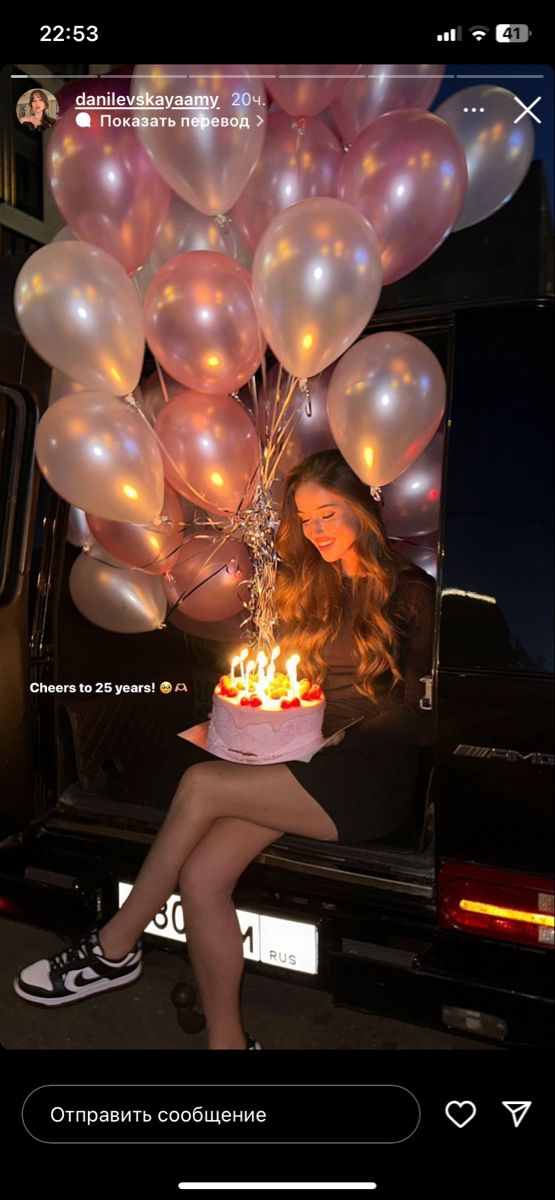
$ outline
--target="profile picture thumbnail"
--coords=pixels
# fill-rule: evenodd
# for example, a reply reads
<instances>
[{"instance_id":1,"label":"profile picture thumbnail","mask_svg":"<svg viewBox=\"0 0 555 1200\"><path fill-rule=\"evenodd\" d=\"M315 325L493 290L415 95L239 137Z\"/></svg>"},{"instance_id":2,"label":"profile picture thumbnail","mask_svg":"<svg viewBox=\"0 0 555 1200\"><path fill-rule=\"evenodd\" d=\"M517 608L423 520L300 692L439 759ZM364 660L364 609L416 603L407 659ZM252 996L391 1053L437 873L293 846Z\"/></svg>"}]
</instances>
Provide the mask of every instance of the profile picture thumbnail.
<instances>
[{"instance_id":1,"label":"profile picture thumbnail","mask_svg":"<svg viewBox=\"0 0 555 1200\"><path fill-rule=\"evenodd\" d=\"M27 91L19 98L16 109L17 117L23 128L32 134L45 132L55 124L59 114L59 106L55 95L47 90L39 88L34 88Z\"/></svg>"}]
</instances>

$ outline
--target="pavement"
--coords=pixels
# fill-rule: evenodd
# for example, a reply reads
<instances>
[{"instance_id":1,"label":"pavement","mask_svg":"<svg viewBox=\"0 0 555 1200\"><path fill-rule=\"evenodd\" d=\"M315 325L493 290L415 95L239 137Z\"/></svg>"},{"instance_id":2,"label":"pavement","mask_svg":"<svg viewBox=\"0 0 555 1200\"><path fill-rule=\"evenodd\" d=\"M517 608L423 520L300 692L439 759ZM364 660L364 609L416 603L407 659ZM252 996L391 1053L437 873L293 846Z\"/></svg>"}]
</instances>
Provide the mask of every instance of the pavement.
<instances>
[{"instance_id":1,"label":"pavement","mask_svg":"<svg viewBox=\"0 0 555 1200\"><path fill-rule=\"evenodd\" d=\"M6 918L0 918L0 982L1 1042L7 1050L161 1049L200 1050L207 1048L205 1030L189 1036L180 1028L171 996L175 983L194 982L191 967L180 954L147 944L142 977L132 986L57 1009L47 1009L29 1004L14 993L11 982L20 969L37 959L53 954L67 945L56 933ZM246 971L243 989L244 1027L261 1041L265 1049L320 1049L499 1050L496 1045L379 1016L333 1006L332 995L277 978L263 977Z\"/></svg>"}]
</instances>

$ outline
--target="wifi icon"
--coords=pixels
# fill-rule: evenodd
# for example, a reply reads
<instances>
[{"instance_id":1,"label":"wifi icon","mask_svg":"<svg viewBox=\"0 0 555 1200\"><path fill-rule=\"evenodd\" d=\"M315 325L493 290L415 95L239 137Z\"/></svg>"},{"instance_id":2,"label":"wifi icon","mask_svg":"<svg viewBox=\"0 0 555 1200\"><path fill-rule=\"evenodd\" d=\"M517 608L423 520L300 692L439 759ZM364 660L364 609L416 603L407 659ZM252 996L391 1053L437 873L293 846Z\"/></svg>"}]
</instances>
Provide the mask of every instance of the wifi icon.
<instances>
[{"instance_id":1,"label":"wifi icon","mask_svg":"<svg viewBox=\"0 0 555 1200\"><path fill-rule=\"evenodd\" d=\"M477 41L481 41L486 36L489 31L489 27L479 26L472 26L468 31Z\"/></svg>"}]
</instances>

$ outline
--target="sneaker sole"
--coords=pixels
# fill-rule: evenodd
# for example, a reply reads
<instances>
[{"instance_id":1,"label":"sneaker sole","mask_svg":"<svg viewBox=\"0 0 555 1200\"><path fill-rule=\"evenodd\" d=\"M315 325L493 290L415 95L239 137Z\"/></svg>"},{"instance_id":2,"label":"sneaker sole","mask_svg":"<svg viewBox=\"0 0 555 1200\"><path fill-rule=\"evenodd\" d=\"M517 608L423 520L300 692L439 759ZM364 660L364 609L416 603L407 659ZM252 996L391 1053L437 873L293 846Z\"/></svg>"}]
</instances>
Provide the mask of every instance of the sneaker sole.
<instances>
[{"instance_id":1,"label":"sneaker sole","mask_svg":"<svg viewBox=\"0 0 555 1200\"><path fill-rule=\"evenodd\" d=\"M50 998L33 995L24 990L20 984L17 977L13 982L13 987L16 994L28 1002L41 1006L57 1007L80 1002L100 993L130 986L141 976L143 967L142 961L134 971L121 980L102 980L76 993L61 997Z\"/></svg>"}]
</instances>

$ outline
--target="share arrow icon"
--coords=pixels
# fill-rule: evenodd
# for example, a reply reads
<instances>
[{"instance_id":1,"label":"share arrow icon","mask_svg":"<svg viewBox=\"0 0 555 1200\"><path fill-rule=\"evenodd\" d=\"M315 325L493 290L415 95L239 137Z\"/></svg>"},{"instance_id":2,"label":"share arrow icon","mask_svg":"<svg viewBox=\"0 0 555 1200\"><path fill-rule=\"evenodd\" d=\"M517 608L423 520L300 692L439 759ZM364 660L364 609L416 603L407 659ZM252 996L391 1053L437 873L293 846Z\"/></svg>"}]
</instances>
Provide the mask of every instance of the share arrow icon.
<instances>
[{"instance_id":1,"label":"share arrow icon","mask_svg":"<svg viewBox=\"0 0 555 1200\"><path fill-rule=\"evenodd\" d=\"M532 1102L530 1101L503 1101L502 1104L511 1114L515 1128L518 1128L531 1106Z\"/></svg>"}]
</instances>

